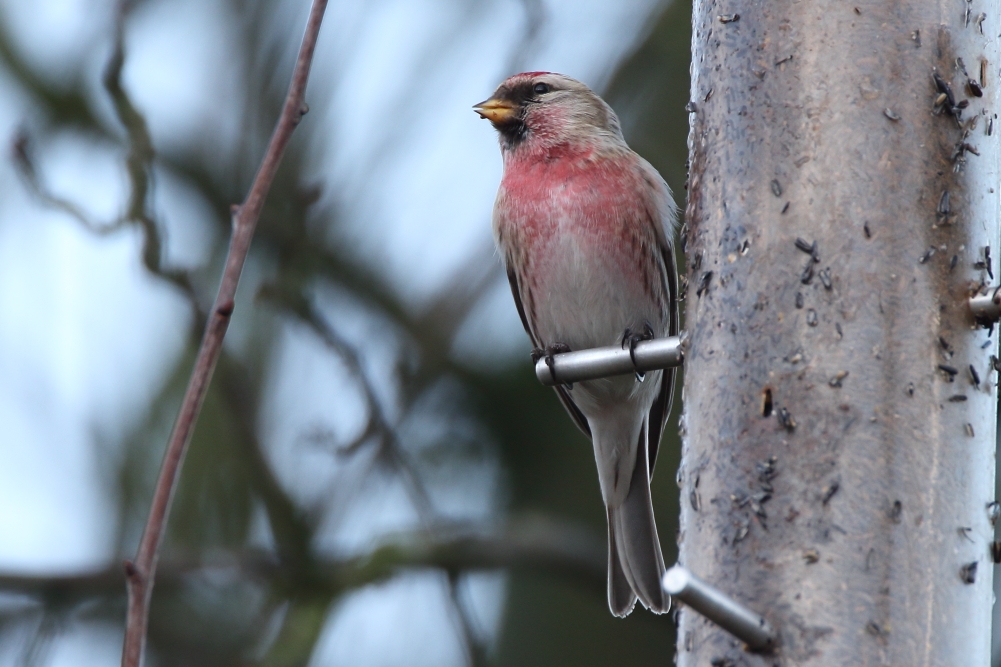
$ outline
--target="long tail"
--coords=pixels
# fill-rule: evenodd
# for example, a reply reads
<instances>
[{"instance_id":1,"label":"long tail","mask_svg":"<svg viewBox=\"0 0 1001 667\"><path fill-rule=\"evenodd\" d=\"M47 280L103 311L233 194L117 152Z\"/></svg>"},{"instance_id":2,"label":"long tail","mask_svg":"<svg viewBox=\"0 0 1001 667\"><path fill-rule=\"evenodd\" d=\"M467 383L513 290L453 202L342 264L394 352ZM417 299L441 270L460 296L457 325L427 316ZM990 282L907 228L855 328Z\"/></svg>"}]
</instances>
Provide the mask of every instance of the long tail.
<instances>
[{"instance_id":1,"label":"long tail","mask_svg":"<svg viewBox=\"0 0 1001 667\"><path fill-rule=\"evenodd\" d=\"M663 591L661 582L665 569L654 517L649 484L649 459L647 453L647 423L640 432L636 461L627 496L620 506L607 508L609 540L608 573L608 600L611 613L620 618L632 612L637 596L644 606L655 613L666 613L670 608L670 597Z\"/></svg>"}]
</instances>

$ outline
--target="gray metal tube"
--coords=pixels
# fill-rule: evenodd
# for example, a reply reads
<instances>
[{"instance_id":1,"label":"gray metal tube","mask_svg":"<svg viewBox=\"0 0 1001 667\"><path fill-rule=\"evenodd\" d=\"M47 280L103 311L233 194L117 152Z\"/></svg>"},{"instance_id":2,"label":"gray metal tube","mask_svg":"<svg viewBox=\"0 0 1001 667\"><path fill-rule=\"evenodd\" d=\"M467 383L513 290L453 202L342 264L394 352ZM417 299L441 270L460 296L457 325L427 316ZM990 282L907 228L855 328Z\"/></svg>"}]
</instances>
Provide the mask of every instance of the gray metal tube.
<instances>
[{"instance_id":1,"label":"gray metal tube","mask_svg":"<svg viewBox=\"0 0 1001 667\"><path fill-rule=\"evenodd\" d=\"M552 371L543 357L536 363L535 370L538 380L547 386L596 379L610 376L652 371L681 365L683 358L680 337L668 337L639 342L635 347L634 354L636 362L634 367L628 348L614 346L569 352L554 355Z\"/></svg>"},{"instance_id":2,"label":"gray metal tube","mask_svg":"<svg viewBox=\"0 0 1001 667\"><path fill-rule=\"evenodd\" d=\"M694 0L690 156L685 239L688 272L684 388L679 559L711 583L762 611L781 634L781 655L748 657L729 635L687 608L679 614L677 665L746 664L750 667L814 667L840 665L990 666L994 566L991 555L998 392L995 366L999 330L978 327L971 310L997 311L984 297L969 302L970 286L1001 281L1000 118L1001 15L996 3L905 1L847 4L831 0L742 0L738 4Z\"/></svg>"},{"instance_id":3,"label":"gray metal tube","mask_svg":"<svg viewBox=\"0 0 1001 667\"><path fill-rule=\"evenodd\" d=\"M675 565L666 572L663 578L663 587L670 595L715 623L728 632L744 642L753 650L768 650L776 645L776 633L763 617L747 608L698 578L682 566Z\"/></svg>"},{"instance_id":4,"label":"gray metal tube","mask_svg":"<svg viewBox=\"0 0 1001 667\"><path fill-rule=\"evenodd\" d=\"M970 308L974 316L978 321L985 322L995 322L1001 319L1001 287L990 287L985 294L977 294L969 299Z\"/></svg>"}]
</instances>

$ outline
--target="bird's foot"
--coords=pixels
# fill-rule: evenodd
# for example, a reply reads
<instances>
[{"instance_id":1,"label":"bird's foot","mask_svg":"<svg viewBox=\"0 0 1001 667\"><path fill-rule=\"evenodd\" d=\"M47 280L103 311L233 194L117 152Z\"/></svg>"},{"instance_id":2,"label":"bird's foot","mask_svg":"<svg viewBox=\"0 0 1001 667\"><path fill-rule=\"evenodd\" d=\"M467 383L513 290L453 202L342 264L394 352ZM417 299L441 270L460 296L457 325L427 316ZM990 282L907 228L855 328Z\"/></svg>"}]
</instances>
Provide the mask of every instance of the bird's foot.
<instances>
[{"instance_id":1,"label":"bird's foot","mask_svg":"<svg viewBox=\"0 0 1001 667\"><path fill-rule=\"evenodd\" d=\"M635 369L636 365L635 350L637 344L642 341L651 340L655 338L655 333L649 322L644 322L643 331L639 333L634 333L630 328L626 328L623 334L621 344L623 349L628 345L631 360ZM636 369L635 373L637 381L643 382L645 378L645 373Z\"/></svg>"},{"instance_id":2,"label":"bird's foot","mask_svg":"<svg viewBox=\"0 0 1001 667\"><path fill-rule=\"evenodd\" d=\"M554 355L563 353L570 352L571 348L566 344L562 343L555 343L548 346L544 349L534 348L531 353L533 364L544 358L549 369L554 383L557 383L555 371ZM574 384L570 383L561 383L566 386L568 390L572 390Z\"/></svg>"}]
</instances>

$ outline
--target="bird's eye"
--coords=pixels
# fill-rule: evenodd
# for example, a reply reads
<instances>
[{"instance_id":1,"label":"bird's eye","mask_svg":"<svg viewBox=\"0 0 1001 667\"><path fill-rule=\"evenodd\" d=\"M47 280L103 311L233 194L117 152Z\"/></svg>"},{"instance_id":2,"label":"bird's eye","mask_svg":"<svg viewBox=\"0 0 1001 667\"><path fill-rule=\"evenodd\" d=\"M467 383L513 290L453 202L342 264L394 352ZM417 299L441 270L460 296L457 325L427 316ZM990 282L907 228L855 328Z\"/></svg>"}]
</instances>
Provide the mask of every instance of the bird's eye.
<instances>
[{"instance_id":1,"label":"bird's eye","mask_svg":"<svg viewBox=\"0 0 1001 667\"><path fill-rule=\"evenodd\" d=\"M540 95L550 92L551 89L549 85L545 83L538 83L534 85L533 90L535 94Z\"/></svg>"}]
</instances>

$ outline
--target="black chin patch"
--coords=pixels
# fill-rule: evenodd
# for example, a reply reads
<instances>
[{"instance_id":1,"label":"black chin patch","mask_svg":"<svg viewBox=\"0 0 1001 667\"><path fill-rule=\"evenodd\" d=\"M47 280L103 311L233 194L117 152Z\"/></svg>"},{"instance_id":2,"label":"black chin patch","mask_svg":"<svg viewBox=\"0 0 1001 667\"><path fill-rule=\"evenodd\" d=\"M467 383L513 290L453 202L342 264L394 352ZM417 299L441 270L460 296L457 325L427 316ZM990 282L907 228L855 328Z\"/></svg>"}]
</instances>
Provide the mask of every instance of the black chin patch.
<instances>
[{"instance_id":1,"label":"black chin patch","mask_svg":"<svg viewBox=\"0 0 1001 667\"><path fill-rule=\"evenodd\" d=\"M494 97L508 101L517 106L518 112L516 117L506 122L499 124L495 124L495 128L500 132L507 147L513 147L523 141L529 130L525 122L525 118L528 106L539 101L533 90L535 83L529 80L510 88L503 87L496 92Z\"/></svg>"},{"instance_id":2,"label":"black chin patch","mask_svg":"<svg viewBox=\"0 0 1001 667\"><path fill-rule=\"evenodd\" d=\"M524 121L520 117L501 124L494 125L501 135L505 145L510 148L522 142L527 134L528 129ZM523 111L518 115L523 115Z\"/></svg>"}]
</instances>

